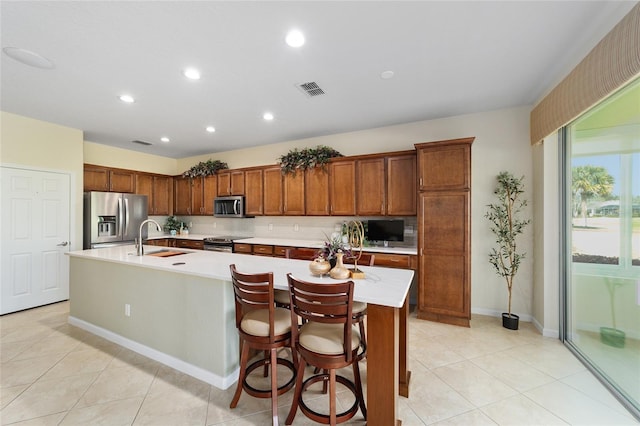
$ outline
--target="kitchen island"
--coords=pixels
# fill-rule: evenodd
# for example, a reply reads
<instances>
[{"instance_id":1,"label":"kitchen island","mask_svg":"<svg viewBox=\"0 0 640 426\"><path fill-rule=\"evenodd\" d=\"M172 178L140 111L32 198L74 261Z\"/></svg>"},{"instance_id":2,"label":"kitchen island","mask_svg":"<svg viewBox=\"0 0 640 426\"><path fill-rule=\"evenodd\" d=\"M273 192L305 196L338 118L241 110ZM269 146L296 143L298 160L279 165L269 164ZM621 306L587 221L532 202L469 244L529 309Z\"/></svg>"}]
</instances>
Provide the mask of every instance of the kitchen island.
<instances>
[{"instance_id":1,"label":"kitchen island","mask_svg":"<svg viewBox=\"0 0 640 426\"><path fill-rule=\"evenodd\" d=\"M240 271L250 273L272 271L274 275L274 288L288 289L286 274L290 272L299 279L321 283L333 282L332 278L311 276L307 261L183 249L164 249L160 247L145 247L146 256L136 256L134 245L70 252L70 323L94 333L223 389L229 387L237 380L238 368L237 333L235 329L233 293L228 266L234 262ZM400 311L404 305L414 272L409 270L361 266L367 277L356 281L354 299L368 303L368 328L376 331L368 333L368 365L375 366L367 371L368 424L392 425L397 417L397 404L400 351L399 335ZM164 257L166 251L158 256L151 253L160 250L171 250L183 253Z\"/></svg>"}]
</instances>

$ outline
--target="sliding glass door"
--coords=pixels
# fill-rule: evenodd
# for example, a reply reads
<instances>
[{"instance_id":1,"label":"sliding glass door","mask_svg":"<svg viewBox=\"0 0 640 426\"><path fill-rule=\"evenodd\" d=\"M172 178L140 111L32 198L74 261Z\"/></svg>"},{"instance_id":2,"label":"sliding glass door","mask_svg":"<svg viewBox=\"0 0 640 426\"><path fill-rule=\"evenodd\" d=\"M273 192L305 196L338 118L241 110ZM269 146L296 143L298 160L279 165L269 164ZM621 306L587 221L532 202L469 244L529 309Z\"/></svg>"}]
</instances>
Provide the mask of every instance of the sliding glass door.
<instances>
[{"instance_id":1,"label":"sliding glass door","mask_svg":"<svg viewBox=\"0 0 640 426\"><path fill-rule=\"evenodd\" d=\"M583 115L564 128L565 172L565 316L564 340L626 403L638 417L640 410L640 78Z\"/></svg>"}]
</instances>

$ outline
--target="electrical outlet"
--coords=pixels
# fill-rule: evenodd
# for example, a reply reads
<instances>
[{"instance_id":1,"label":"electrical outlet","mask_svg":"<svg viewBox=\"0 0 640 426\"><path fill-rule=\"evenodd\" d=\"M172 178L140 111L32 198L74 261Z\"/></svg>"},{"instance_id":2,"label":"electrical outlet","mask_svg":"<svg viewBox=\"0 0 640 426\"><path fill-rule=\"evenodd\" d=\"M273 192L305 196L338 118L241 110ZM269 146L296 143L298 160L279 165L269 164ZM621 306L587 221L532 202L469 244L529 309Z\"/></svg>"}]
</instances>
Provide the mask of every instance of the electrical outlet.
<instances>
[{"instance_id":1,"label":"electrical outlet","mask_svg":"<svg viewBox=\"0 0 640 426\"><path fill-rule=\"evenodd\" d=\"M217 222L213 222L213 228L216 229L217 227Z\"/></svg>"},{"instance_id":2,"label":"electrical outlet","mask_svg":"<svg viewBox=\"0 0 640 426\"><path fill-rule=\"evenodd\" d=\"M299 226L296 222L296 224L294 224L294 231L297 232L299 231Z\"/></svg>"},{"instance_id":3,"label":"electrical outlet","mask_svg":"<svg viewBox=\"0 0 640 426\"><path fill-rule=\"evenodd\" d=\"M269 231L273 231L273 224L269 223L268 225L268 229Z\"/></svg>"},{"instance_id":4,"label":"electrical outlet","mask_svg":"<svg viewBox=\"0 0 640 426\"><path fill-rule=\"evenodd\" d=\"M126 317L130 317L131 313L130 304L125 304L125 315Z\"/></svg>"},{"instance_id":5,"label":"electrical outlet","mask_svg":"<svg viewBox=\"0 0 640 426\"><path fill-rule=\"evenodd\" d=\"M409 225L407 225L404 230L404 233L408 235L409 235L413 234L414 228L413 230L413 226Z\"/></svg>"}]
</instances>

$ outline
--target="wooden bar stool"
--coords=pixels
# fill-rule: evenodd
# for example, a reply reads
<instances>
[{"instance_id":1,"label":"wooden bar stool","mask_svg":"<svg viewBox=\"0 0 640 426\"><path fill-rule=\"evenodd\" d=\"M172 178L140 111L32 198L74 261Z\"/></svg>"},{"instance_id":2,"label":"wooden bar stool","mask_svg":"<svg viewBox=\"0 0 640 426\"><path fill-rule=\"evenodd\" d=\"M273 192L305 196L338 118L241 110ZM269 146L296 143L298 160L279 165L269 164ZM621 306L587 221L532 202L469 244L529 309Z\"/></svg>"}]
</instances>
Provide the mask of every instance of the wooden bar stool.
<instances>
[{"instance_id":1,"label":"wooden bar stool","mask_svg":"<svg viewBox=\"0 0 640 426\"><path fill-rule=\"evenodd\" d=\"M311 261L317 257L318 253L318 249L306 248L287 248L285 251L285 258L290 259L307 260ZM284 290L275 290L275 302L277 306L289 309L289 292Z\"/></svg>"},{"instance_id":2,"label":"wooden bar stool","mask_svg":"<svg viewBox=\"0 0 640 426\"><path fill-rule=\"evenodd\" d=\"M286 424L291 425L299 408L306 416L317 422L333 425L347 421L355 415L359 407L366 420L366 409L363 394L358 361L358 354L361 343L359 329L353 325L353 297L354 285L353 281L316 284L299 280L287 274L291 299L291 324L297 324L297 316L301 317L306 321L300 328L292 327L291 332L292 338L299 355L295 394ZM329 381L329 415L319 413L306 406L302 392L314 383ZM336 413L336 385L337 381L347 387L355 395L355 402L349 409L341 413ZM336 374L336 370L352 365L354 382ZM321 369L323 373L314 375L303 381L304 370L308 364Z\"/></svg>"},{"instance_id":3,"label":"wooden bar stool","mask_svg":"<svg viewBox=\"0 0 640 426\"><path fill-rule=\"evenodd\" d=\"M354 301L353 306L353 322L358 324L360 332L362 344L362 350L359 355L359 359L363 359L366 355L366 350L367 346L366 335L365 320L367 312L367 304L363 302ZM357 263L360 265L374 266L375 258L375 254L362 253ZM348 257L343 259L345 264L353 264L355 260L353 257Z\"/></svg>"},{"instance_id":4,"label":"wooden bar stool","mask_svg":"<svg viewBox=\"0 0 640 426\"><path fill-rule=\"evenodd\" d=\"M243 389L250 395L255 397L272 399L272 417L273 425L278 425L277 402L277 396L284 393L294 386L296 370L294 363L286 359L277 357L277 350L291 345L291 319L289 311L274 305L273 273L249 274L244 274L237 271L233 263L230 267L235 299L236 324L240 338L241 355L239 376L237 388L229 408L236 408ZM252 371L262 366L265 368L265 377L267 377L269 366L271 371L270 389L256 389L247 382L247 377ZM290 380L278 388L276 371L278 364L285 366L293 373ZM270 354L247 366L251 348ZM293 360L297 364L297 355L292 353Z\"/></svg>"}]
</instances>

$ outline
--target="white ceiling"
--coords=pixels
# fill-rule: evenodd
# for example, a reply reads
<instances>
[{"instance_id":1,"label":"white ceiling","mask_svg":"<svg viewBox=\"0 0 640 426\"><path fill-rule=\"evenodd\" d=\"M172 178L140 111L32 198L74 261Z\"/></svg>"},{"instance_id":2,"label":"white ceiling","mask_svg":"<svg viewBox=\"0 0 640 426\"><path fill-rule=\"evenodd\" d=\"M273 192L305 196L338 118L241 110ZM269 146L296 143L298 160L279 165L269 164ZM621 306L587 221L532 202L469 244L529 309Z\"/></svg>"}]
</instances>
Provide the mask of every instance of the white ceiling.
<instances>
[{"instance_id":1,"label":"white ceiling","mask_svg":"<svg viewBox=\"0 0 640 426\"><path fill-rule=\"evenodd\" d=\"M531 105L555 85L637 2L569 1L495 2L379 2L358 1L352 2L84 1L1 1L1 47L16 47L34 51L54 62L56 68L47 70L27 66L1 54L1 110L84 130L85 140L172 158L178 158L323 135L523 105ZM285 34L292 28L302 29L308 42L297 50L284 44ZM308 98L295 84L316 81L326 94ZM187 65L201 69L200 81L189 81L180 74ZM138 99L133 105L120 102L117 97L126 91ZM261 115L268 110L276 116L272 122L265 122ZM380 74L390 69L396 75L391 79L382 79ZM130 143L132 139L152 142L150 147ZM218 131L208 135L205 126L214 125ZM161 136L169 136L171 143L160 142Z\"/></svg>"}]
</instances>

